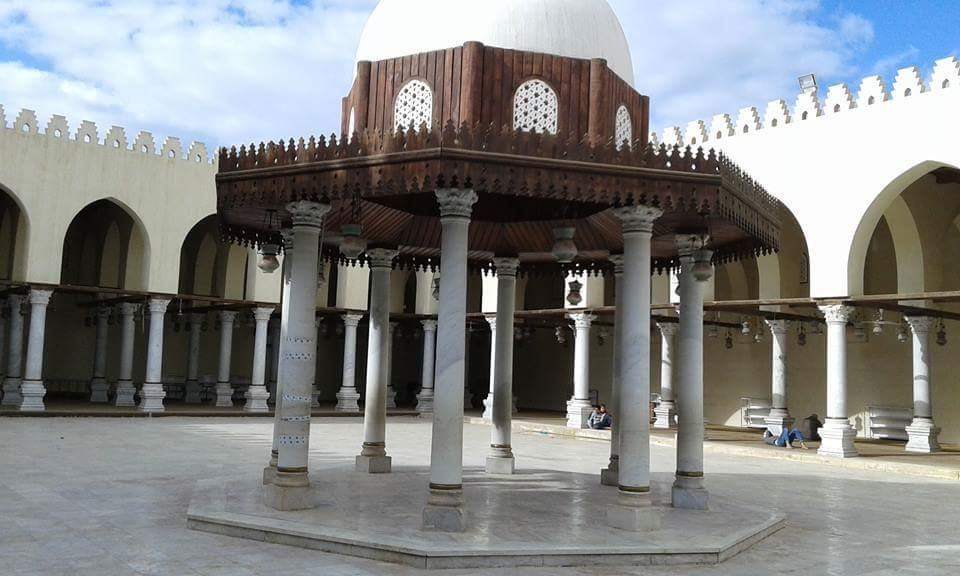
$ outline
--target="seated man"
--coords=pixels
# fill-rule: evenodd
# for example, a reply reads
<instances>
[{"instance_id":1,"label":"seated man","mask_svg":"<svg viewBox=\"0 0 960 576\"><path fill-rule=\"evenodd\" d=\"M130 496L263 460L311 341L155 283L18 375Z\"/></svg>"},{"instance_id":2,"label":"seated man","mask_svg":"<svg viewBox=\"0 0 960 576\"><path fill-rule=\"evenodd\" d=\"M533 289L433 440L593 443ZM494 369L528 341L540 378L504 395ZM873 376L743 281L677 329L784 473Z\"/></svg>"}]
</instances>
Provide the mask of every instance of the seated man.
<instances>
[{"instance_id":1,"label":"seated man","mask_svg":"<svg viewBox=\"0 0 960 576\"><path fill-rule=\"evenodd\" d=\"M611 429L612 420L608 412L607 414L605 405L602 404L598 406L594 406L593 410L587 422L589 428L599 430Z\"/></svg>"},{"instance_id":2,"label":"seated man","mask_svg":"<svg viewBox=\"0 0 960 576\"><path fill-rule=\"evenodd\" d=\"M791 430L784 428L779 436L774 436L769 429L765 429L763 437L765 443L769 445L791 449L794 448L793 442L798 441L800 445L803 449L807 449L804 438L800 431L795 428Z\"/></svg>"}]
</instances>

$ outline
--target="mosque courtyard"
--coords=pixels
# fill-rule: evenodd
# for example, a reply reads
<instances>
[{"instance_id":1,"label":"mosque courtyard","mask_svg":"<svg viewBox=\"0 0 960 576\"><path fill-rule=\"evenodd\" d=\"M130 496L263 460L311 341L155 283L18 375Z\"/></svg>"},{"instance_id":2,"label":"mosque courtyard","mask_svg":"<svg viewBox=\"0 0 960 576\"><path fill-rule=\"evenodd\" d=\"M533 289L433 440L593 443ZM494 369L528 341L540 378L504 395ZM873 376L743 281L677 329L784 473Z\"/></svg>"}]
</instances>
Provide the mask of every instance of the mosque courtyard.
<instances>
[{"instance_id":1,"label":"mosque courtyard","mask_svg":"<svg viewBox=\"0 0 960 576\"><path fill-rule=\"evenodd\" d=\"M186 516L191 503L222 499L233 482L247 482L258 474L271 442L272 420L263 418L166 418L5 418L0 452L0 511L5 521L0 526L0 573L7 575L243 575L280 573L338 575L427 573L415 568L190 530ZM956 481L733 454L708 444L704 458L712 495L785 516L785 527L720 565L667 567L603 566L430 571L443 574L798 574L943 575L960 573L960 536L954 520L960 512ZM605 442L520 432L513 437L520 479L529 472L537 481L556 474L596 480L608 456ZM314 482L322 487L325 476L351 467L363 429L360 418L315 418L311 433L310 465ZM392 417L388 424L388 447L398 476L425 471L429 463L430 421L412 417ZM493 505L470 480L472 471L481 471L490 433L487 425L464 425L464 462L468 513L481 517L480 507ZM670 485L675 467L675 450L655 442L651 446L654 495ZM389 522L400 536L418 530L416 525ZM562 543L568 536L559 530L541 538ZM504 531L523 530L522 513ZM569 508L544 512L555 514L583 510L572 501ZM359 474L357 478L375 487L375 479ZM371 487L369 498L384 497ZM738 529L731 517L730 532Z\"/></svg>"}]
</instances>

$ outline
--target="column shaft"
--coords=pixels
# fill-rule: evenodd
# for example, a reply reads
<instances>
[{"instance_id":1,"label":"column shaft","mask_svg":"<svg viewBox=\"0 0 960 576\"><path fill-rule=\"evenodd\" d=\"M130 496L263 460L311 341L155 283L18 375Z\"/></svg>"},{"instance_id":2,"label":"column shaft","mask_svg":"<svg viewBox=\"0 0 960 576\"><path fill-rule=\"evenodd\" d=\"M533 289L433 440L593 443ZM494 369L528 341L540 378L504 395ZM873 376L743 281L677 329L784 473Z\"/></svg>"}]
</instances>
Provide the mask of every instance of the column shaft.
<instances>
[{"instance_id":1,"label":"column shaft","mask_svg":"<svg viewBox=\"0 0 960 576\"><path fill-rule=\"evenodd\" d=\"M493 331L494 340L491 344L494 360L491 369L493 373L493 388L491 449L486 461L486 472L496 474L513 474L515 466L515 460L512 451L513 360L515 300L516 296L516 277L519 261L513 258L497 258L495 262L498 280L497 293L497 309Z\"/></svg>"},{"instance_id":2,"label":"column shaft","mask_svg":"<svg viewBox=\"0 0 960 576\"><path fill-rule=\"evenodd\" d=\"M787 338L789 326L786 320L768 320L767 324L770 329L772 344L771 411L765 421L768 428L774 435L779 435L784 428L791 429L795 420L789 415L787 393Z\"/></svg>"},{"instance_id":3,"label":"column shaft","mask_svg":"<svg viewBox=\"0 0 960 576\"><path fill-rule=\"evenodd\" d=\"M618 209L616 213L623 223L624 259L623 290L623 338L619 416L620 434L619 486L617 504L607 510L607 523L617 528L634 531L651 530L659 527L659 515L652 510L650 496L650 446L649 432L650 366L651 242L654 221L663 213L660 209L638 205Z\"/></svg>"},{"instance_id":4,"label":"column shaft","mask_svg":"<svg viewBox=\"0 0 960 576\"><path fill-rule=\"evenodd\" d=\"M254 310L255 328L255 334L251 376L251 384L245 395L244 411L258 413L268 412L267 400L269 396L265 384L267 357L267 326L274 309L270 307L261 307Z\"/></svg>"},{"instance_id":5,"label":"column shaft","mask_svg":"<svg viewBox=\"0 0 960 576\"><path fill-rule=\"evenodd\" d=\"M315 324L320 230L325 215L330 209L330 205L304 201L288 204L287 211L292 215L295 250L293 251L289 285L289 304L283 353L280 362L280 380L282 388L282 397L278 445L278 466L272 483L265 486L264 504L278 510L296 510L314 507L308 470L312 391L316 370L316 328Z\"/></svg>"},{"instance_id":6,"label":"column shaft","mask_svg":"<svg viewBox=\"0 0 960 576\"><path fill-rule=\"evenodd\" d=\"M908 317L907 321L911 327L912 337L913 395L914 405L914 418L906 430L908 437L907 452L930 453L941 451L938 439L940 428L935 426L933 417L930 375L930 332L934 325L933 319L925 317Z\"/></svg>"},{"instance_id":7,"label":"column shaft","mask_svg":"<svg viewBox=\"0 0 960 576\"><path fill-rule=\"evenodd\" d=\"M162 369L164 330L164 319L167 308L171 300L163 298L151 298L148 303L148 308L150 315L147 354L146 377L140 392L141 397L139 410L143 412L163 412L165 393L163 388Z\"/></svg>"},{"instance_id":8,"label":"column shaft","mask_svg":"<svg viewBox=\"0 0 960 576\"><path fill-rule=\"evenodd\" d=\"M282 264L282 273L281 312L280 325L276 347L277 378L275 388L274 415L274 425L270 460L263 472L263 485L269 485L276 477L278 462L283 396L283 385L280 367L281 359L285 351L285 343L287 336L287 327L290 314L290 284L294 250L293 233L292 229L286 229L281 232L284 249L284 258Z\"/></svg>"},{"instance_id":9,"label":"column shaft","mask_svg":"<svg viewBox=\"0 0 960 576\"><path fill-rule=\"evenodd\" d=\"M136 389L132 379L135 336L135 315L141 305L132 303L121 303L119 307L121 331L121 353L115 401L115 406L131 407L135 406L135 398Z\"/></svg>"},{"instance_id":10,"label":"column shaft","mask_svg":"<svg viewBox=\"0 0 960 576\"><path fill-rule=\"evenodd\" d=\"M43 400L46 392L42 377L46 313L48 304L53 292L49 290L30 289L29 300L31 310L28 337L26 361L23 380L20 387L22 399L20 406L20 411L45 411Z\"/></svg>"},{"instance_id":11,"label":"column shaft","mask_svg":"<svg viewBox=\"0 0 960 576\"><path fill-rule=\"evenodd\" d=\"M388 473L391 469L391 458L386 455L385 442L385 430L389 369L388 371L390 336L391 332L389 318L390 282L393 261L397 254L395 250L373 249L367 252L370 275L368 346L364 412L364 439L361 452L356 459L356 471L371 473Z\"/></svg>"},{"instance_id":12,"label":"column shaft","mask_svg":"<svg viewBox=\"0 0 960 576\"><path fill-rule=\"evenodd\" d=\"M613 347L611 395L607 405L612 422L609 463L607 467L601 470L601 484L607 486L618 486L619 482L620 423L620 412L622 380L622 362L624 342L623 327L623 295L624 291L623 280L624 263L622 255L612 255L609 260L614 264L615 286L614 341Z\"/></svg>"},{"instance_id":13,"label":"column shaft","mask_svg":"<svg viewBox=\"0 0 960 576\"><path fill-rule=\"evenodd\" d=\"M661 335L660 372L660 380L661 396L660 403L655 410L656 419L654 424L654 428L667 429L676 427L676 404L674 390L675 345L678 328L678 324L674 323L663 322L658 324Z\"/></svg>"},{"instance_id":14,"label":"column shaft","mask_svg":"<svg viewBox=\"0 0 960 576\"><path fill-rule=\"evenodd\" d=\"M496 340L497 336L496 315L487 315L485 318L489 325L491 331L489 357L490 364L489 369L489 385L488 394L483 403L484 407L482 418L491 423L493 419L493 406L496 384L495 366L496 356Z\"/></svg>"},{"instance_id":15,"label":"column shaft","mask_svg":"<svg viewBox=\"0 0 960 576\"><path fill-rule=\"evenodd\" d=\"M185 402L191 404L199 404L201 401L201 389L199 381L199 364L200 338L203 320L204 316L200 314L189 314L189 323L190 329L188 347L188 356L187 379L185 385Z\"/></svg>"},{"instance_id":16,"label":"column shaft","mask_svg":"<svg viewBox=\"0 0 960 576\"><path fill-rule=\"evenodd\" d=\"M424 320L420 322L423 327L423 343L421 388L418 398L417 410L421 414L432 414L434 409L434 379L437 320Z\"/></svg>"},{"instance_id":17,"label":"column shaft","mask_svg":"<svg viewBox=\"0 0 960 576\"><path fill-rule=\"evenodd\" d=\"M93 373L90 385L91 392L90 401L96 403L108 403L108 387L106 379L106 363L108 332L108 324L110 309L101 305L96 312L96 328Z\"/></svg>"},{"instance_id":18,"label":"column shaft","mask_svg":"<svg viewBox=\"0 0 960 576\"><path fill-rule=\"evenodd\" d=\"M587 422L592 411L592 406L589 399L590 381L589 377L590 369L590 339L591 325L597 316L581 313L569 314L575 325L574 348L574 392L572 397L567 403L567 427L580 429L587 428Z\"/></svg>"},{"instance_id":19,"label":"column shaft","mask_svg":"<svg viewBox=\"0 0 960 576\"><path fill-rule=\"evenodd\" d=\"M23 331L23 319L22 306L26 297L16 294L8 296L7 303L10 313L8 346L7 353L8 357L6 375L4 379L2 405L19 406L22 400L20 389L22 381Z\"/></svg>"},{"instance_id":20,"label":"column shaft","mask_svg":"<svg viewBox=\"0 0 960 576\"><path fill-rule=\"evenodd\" d=\"M230 311L220 311L220 338L218 372L218 377L216 387L216 407L232 407L233 388L230 380L232 356L232 343L235 321L238 312Z\"/></svg>"},{"instance_id":21,"label":"column shaft","mask_svg":"<svg viewBox=\"0 0 960 576\"><path fill-rule=\"evenodd\" d=\"M359 323L362 319L362 314L347 314L343 316L344 326L344 340L343 367L341 387L337 394L336 412L359 412L359 394L356 388L356 363L357 331Z\"/></svg>"},{"instance_id":22,"label":"column shaft","mask_svg":"<svg viewBox=\"0 0 960 576\"><path fill-rule=\"evenodd\" d=\"M430 496L423 512L423 524L426 529L456 532L465 530L462 487L462 455L466 342L466 316L468 233L473 206L478 196L471 190L446 189L436 191L441 217L441 274L438 325L434 411L431 448L430 475Z\"/></svg>"},{"instance_id":23,"label":"column shaft","mask_svg":"<svg viewBox=\"0 0 960 576\"><path fill-rule=\"evenodd\" d=\"M846 326L853 309L842 305L820 306L826 318L827 326L827 416L824 427L820 429L821 443L818 453L822 455L842 458L858 456L854 443L856 431L849 422L846 403L847 398L846 351Z\"/></svg>"}]
</instances>

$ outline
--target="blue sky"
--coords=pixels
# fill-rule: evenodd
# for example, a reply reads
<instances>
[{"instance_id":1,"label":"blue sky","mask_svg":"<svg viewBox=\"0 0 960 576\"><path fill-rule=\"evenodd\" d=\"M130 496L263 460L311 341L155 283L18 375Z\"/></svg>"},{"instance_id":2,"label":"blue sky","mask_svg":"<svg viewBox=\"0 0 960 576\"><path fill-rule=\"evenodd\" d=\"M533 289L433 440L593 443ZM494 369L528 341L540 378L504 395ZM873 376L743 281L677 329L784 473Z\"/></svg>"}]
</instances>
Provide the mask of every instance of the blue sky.
<instances>
[{"instance_id":1,"label":"blue sky","mask_svg":"<svg viewBox=\"0 0 960 576\"><path fill-rule=\"evenodd\" d=\"M0 0L0 98L9 124L22 106L36 109L43 125L51 114L64 114L75 128L83 118L97 122L103 134L110 125L126 126L130 140L139 129L205 142L212 147L266 139L332 132L339 127L340 99L350 86L356 44L373 0ZM621 19L632 47L638 89L652 97L654 128L677 125L751 105L761 107L780 96L792 104L799 74L818 73L823 94L829 84L848 82L854 90L864 75L881 74L890 83L899 67L918 64L927 76L934 60L960 51L960 0L686 0L682 3L657 0L609 0Z\"/></svg>"}]
</instances>

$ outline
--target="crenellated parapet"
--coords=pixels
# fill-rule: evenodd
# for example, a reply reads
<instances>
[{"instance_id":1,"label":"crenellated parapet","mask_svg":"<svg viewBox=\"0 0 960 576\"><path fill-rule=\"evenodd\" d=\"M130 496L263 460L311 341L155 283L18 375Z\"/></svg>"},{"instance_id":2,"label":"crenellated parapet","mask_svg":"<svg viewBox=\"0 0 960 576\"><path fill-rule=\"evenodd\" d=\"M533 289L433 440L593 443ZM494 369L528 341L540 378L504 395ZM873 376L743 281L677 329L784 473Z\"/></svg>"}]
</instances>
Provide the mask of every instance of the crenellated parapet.
<instances>
[{"instance_id":1,"label":"crenellated parapet","mask_svg":"<svg viewBox=\"0 0 960 576\"><path fill-rule=\"evenodd\" d=\"M816 91L802 93L797 96L791 111L786 100L780 99L769 102L765 107L744 107L735 114L716 114L709 122L698 120L687 123L684 129L677 127L668 127L650 136L650 142L655 145L678 146L717 146L720 140L773 129L781 129L795 124L876 106L881 108L886 103L914 98L920 103L927 94L960 88L960 61L955 57L948 57L936 61L930 76L925 82L919 67L907 67L899 70L891 84L887 84L882 77L874 75L863 78L855 94L846 84L831 85L822 99Z\"/></svg>"},{"instance_id":2,"label":"crenellated parapet","mask_svg":"<svg viewBox=\"0 0 960 576\"><path fill-rule=\"evenodd\" d=\"M208 152L206 146L200 142L193 142L185 152L179 137L167 137L158 151L154 136L150 132L140 131L131 145L124 128L113 125L101 138L97 125L90 121L82 121L72 135L67 119L61 115L53 115L42 129L36 114L33 110L22 109L13 121L12 125L8 123L3 106L0 104L0 134L15 134L22 137L47 138L61 141L66 144L75 145L88 145L114 149L121 153L130 153L141 154L157 158L204 164L212 164L216 162L216 158Z\"/></svg>"}]
</instances>

